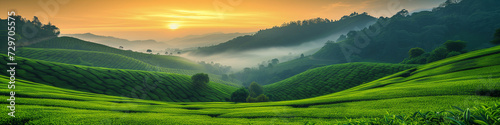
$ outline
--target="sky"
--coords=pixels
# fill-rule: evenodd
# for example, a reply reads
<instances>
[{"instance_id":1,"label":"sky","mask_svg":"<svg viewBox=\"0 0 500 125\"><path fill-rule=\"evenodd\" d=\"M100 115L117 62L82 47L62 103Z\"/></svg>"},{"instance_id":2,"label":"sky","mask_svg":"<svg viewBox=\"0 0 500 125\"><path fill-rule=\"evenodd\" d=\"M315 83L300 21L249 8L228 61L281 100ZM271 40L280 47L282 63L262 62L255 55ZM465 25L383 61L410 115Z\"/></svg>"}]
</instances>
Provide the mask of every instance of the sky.
<instances>
[{"instance_id":1,"label":"sky","mask_svg":"<svg viewBox=\"0 0 500 125\"><path fill-rule=\"evenodd\" d=\"M281 25L286 22L315 18L319 17L335 20L354 12L360 13L365 12L375 17L386 16L391 16L402 9L407 9L409 12L430 9L437 6L446 0L182 0L159 0L155 1L151 0L1 0L0 11L7 12L13 10L19 15L31 20L33 16L37 16L44 23L50 22L60 28L62 34L88 33L88 32L100 35L111 36L133 40L138 40L153 39L159 41L165 41L174 38L189 35L195 35L212 33L217 32L229 33L238 32L242 33L255 32L259 30ZM8 14L1 14L0 18L5 19Z\"/></svg>"}]
</instances>

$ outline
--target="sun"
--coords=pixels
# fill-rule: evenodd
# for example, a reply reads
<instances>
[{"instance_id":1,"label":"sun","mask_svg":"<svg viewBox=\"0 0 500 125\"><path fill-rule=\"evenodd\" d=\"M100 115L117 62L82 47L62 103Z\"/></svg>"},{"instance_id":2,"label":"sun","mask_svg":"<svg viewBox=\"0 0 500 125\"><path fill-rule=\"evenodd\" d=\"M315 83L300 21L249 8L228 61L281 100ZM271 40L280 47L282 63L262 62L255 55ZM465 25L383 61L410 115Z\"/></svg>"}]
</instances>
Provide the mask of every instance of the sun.
<instances>
[{"instance_id":1,"label":"sun","mask_svg":"<svg viewBox=\"0 0 500 125\"><path fill-rule=\"evenodd\" d=\"M180 25L176 23L170 23L168 26L168 28L173 30L178 29Z\"/></svg>"}]
</instances>

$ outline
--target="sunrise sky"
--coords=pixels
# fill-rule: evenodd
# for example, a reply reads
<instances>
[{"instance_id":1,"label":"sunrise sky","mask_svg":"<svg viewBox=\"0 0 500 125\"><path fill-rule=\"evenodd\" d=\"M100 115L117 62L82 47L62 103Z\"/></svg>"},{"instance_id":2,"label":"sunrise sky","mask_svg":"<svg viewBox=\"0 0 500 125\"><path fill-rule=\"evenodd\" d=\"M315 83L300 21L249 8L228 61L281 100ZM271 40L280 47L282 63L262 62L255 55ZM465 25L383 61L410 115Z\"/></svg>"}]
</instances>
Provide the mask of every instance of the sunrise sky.
<instances>
[{"instance_id":1,"label":"sunrise sky","mask_svg":"<svg viewBox=\"0 0 500 125\"><path fill-rule=\"evenodd\" d=\"M369 14L377 17L382 16L389 16L403 9L414 11L429 9L437 6L446 0L182 0L163 0L161 1L139 0L23 0L1 0L0 9L4 12L15 10L18 14L31 20L33 16L37 16L45 23L49 21L61 29L62 34L85 33L89 32L100 35L113 36L132 40L145 39L154 39L159 41L163 41L174 38L188 35L203 34L218 32L230 33L237 32L255 32L261 29L269 28L286 22L314 18L318 17L336 20L343 16L355 12L368 12ZM0 16L3 20L7 17L7 13Z\"/></svg>"}]
</instances>

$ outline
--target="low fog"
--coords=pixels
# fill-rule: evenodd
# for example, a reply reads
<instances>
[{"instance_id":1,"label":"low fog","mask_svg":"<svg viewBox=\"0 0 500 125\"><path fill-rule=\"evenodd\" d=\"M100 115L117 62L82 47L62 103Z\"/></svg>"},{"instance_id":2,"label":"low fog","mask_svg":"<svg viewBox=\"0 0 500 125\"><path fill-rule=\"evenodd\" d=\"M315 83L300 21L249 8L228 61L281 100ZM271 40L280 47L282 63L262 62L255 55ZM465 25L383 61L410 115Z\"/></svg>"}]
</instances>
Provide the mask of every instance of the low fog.
<instances>
[{"instance_id":1,"label":"low fog","mask_svg":"<svg viewBox=\"0 0 500 125\"><path fill-rule=\"evenodd\" d=\"M326 37L310 41L297 46L285 47L275 47L269 48L257 49L241 52L227 52L220 54L209 56L199 57L201 56L191 56L187 53L181 55L182 57L187 58L194 61L204 61L210 63L210 62L219 63L222 65L232 66L232 71L236 72L244 69L242 68L249 67L256 67L264 61L267 67L267 61L278 57L280 63L299 58L302 53L306 56L313 54L324 46L327 41L333 41L337 40L339 36L348 32L349 31L343 31L345 32L330 35Z\"/></svg>"}]
</instances>

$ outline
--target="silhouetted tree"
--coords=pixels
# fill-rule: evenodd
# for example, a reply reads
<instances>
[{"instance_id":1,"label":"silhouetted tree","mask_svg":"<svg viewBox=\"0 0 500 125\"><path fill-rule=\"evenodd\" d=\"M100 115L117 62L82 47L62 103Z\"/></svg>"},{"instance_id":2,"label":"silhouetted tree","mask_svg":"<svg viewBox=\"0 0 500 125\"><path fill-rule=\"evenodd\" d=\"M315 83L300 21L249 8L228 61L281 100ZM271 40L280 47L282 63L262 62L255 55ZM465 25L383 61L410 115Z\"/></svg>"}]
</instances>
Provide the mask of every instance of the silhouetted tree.
<instances>
[{"instance_id":1,"label":"silhouetted tree","mask_svg":"<svg viewBox=\"0 0 500 125\"><path fill-rule=\"evenodd\" d=\"M263 94L263 90L262 86L255 82L252 82L249 87L250 96L254 98L261 94Z\"/></svg>"},{"instance_id":2,"label":"silhouetted tree","mask_svg":"<svg viewBox=\"0 0 500 125\"><path fill-rule=\"evenodd\" d=\"M494 39L491 41L489 41L493 44L500 44L500 28L498 29L497 29L494 35Z\"/></svg>"},{"instance_id":3,"label":"silhouetted tree","mask_svg":"<svg viewBox=\"0 0 500 125\"><path fill-rule=\"evenodd\" d=\"M145 52L152 53L152 50L151 49L147 49L147 51Z\"/></svg>"},{"instance_id":4,"label":"silhouetted tree","mask_svg":"<svg viewBox=\"0 0 500 125\"><path fill-rule=\"evenodd\" d=\"M267 95L262 94L256 97L256 99L257 102L268 102L269 101L269 97L265 96Z\"/></svg>"},{"instance_id":5,"label":"silhouetted tree","mask_svg":"<svg viewBox=\"0 0 500 125\"><path fill-rule=\"evenodd\" d=\"M205 87L208 82L209 84L209 78L208 74L202 73L198 73L196 74L191 77L193 84L194 85L198 87Z\"/></svg>"},{"instance_id":6,"label":"silhouetted tree","mask_svg":"<svg viewBox=\"0 0 500 125\"><path fill-rule=\"evenodd\" d=\"M453 52L449 52L446 57L447 58L459 55L462 53L455 51L451 51Z\"/></svg>"},{"instance_id":7,"label":"silhouetted tree","mask_svg":"<svg viewBox=\"0 0 500 125\"><path fill-rule=\"evenodd\" d=\"M446 48L440 47L436 49L431 52L429 57L427 59L427 63L428 63L440 60L446 58L446 57L448 54L448 50Z\"/></svg>"},{"instance_id":8,"label":"silhouetted tree","mask_svg":"<svg viewBox=\"0 0 500 125\"><path fill-rule=\"evenodd\" d=\"M123 46L119 46L119 49L123 49Z\"/></svg>"},{"instance_id":9,"label":"silhouetted tree","mask_svg":"<svg viewBox=\"0 0 500 125\"><path fill-rule=\"evenodd\" d=\"M425 52L422 48L418 47L410 49L408 53L410 58L418 57L419 56L425 53Z\"/></svg>"},{"instance_id":10,"label":"silhouetted tree","mask_svg":"<svg viewBox=\"0 0 500 125\"><path fill-rule=\"evenodd\" d=\"M448 41L443 44L449 52L454 51L460 52L461 51L466 47L466 42L460 40L454 41L448 40L450 41Z\"/></svg>"},{"instance_id":11,"label":"silhouetted tree","mask_svg":"<svg viewBox=\"0 0 500 125\"><path fill-rule=\"evenodd\" d=\"M300 58L304 58L304 54L301 54Z\"/></svg>"},{"instance_id":12,"label":"silhouetted tree","mask_svg":"<svg viewBox=\"0 0 500 125\"><path fill-rule=\"evenodd\" d=\"M273 64L270 63L269 62L267 67L269 68L273 68Z\"/></svg>"},{"instance_id":13,"label":"silhouetted tree","mask_svg":"<svg viewBox=\"0 0 500 125\"><path fill-rule=\"evenodd\" d=\"M275 58L271 60L272 64L275 65L279 63L279 60L276 58Z\"/></svg>"},{"instance_id":14,"label":"silhouetted tree","mask_svg":"<svg viewBox=\"0 0 500 125\"><path fill-rule=\"evenodd\" d=\"M231 94L231 101L236 103L237 102L245 102L247 98L249 95L249 94L248 90L244 88L241 88L237 90Z\"/></svg>"}]
</instances>

